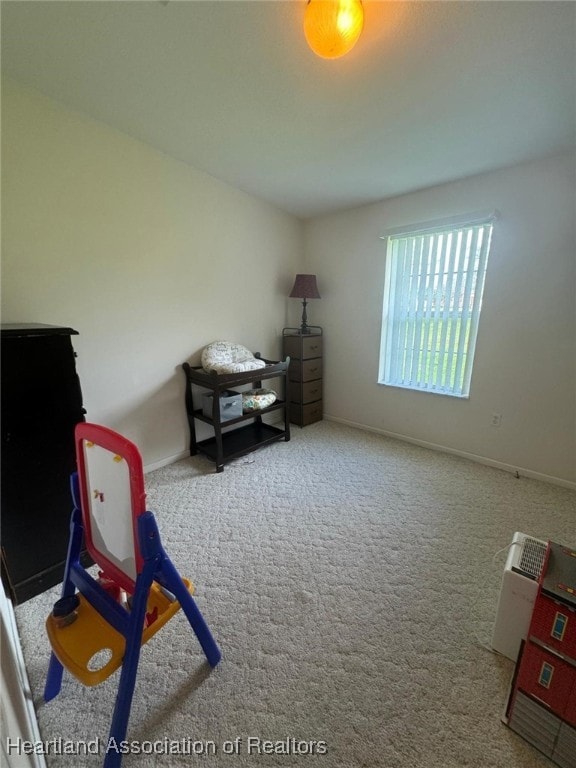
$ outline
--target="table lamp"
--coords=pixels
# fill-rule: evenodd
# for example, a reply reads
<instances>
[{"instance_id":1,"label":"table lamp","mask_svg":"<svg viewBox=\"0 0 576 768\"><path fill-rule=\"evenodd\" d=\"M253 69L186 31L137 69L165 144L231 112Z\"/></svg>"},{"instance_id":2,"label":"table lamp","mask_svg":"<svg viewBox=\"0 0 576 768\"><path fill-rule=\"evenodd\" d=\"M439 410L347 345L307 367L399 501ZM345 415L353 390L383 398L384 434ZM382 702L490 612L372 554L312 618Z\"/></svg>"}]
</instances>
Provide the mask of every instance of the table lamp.
<instances>
[{"instance_id":1,"label":"table lamp","mask_svg":"<svg viewBox=\"0 0 576 768\"><path fill-rule=\"evenodd\" d=\"M317 299L321 298L316 283L316 275L304 274L297 274L295 280L293 287L288 297L299 298L303 299L303 308L301 326L299 331L303 334L307 334L311 332L307 322L306 304L308 299Z\"/></svg>"}]
</instances>

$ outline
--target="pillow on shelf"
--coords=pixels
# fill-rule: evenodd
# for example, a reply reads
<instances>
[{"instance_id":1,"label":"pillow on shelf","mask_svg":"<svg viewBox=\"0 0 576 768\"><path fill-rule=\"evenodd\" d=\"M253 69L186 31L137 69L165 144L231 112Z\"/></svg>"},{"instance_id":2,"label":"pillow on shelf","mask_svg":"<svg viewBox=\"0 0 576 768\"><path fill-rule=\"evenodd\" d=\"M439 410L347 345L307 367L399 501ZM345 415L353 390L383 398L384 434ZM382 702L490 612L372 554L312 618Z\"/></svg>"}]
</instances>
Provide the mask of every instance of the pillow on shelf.
<instances>
[{"instance_id":1,"label":"pillow on shelf","mask_svg":"<svg viewBox=\"0 0 576 768\"><path fill-rule=\"evenodd\" d=\"M277 397L276 392L270 389L254 389L242 393L242 408L244 413L263 409L269 407L275 402Z\"/></svg>"},{"instance_id":2,"label":"pillow on shelf","mask_svg":"<svg viewBox=\"0 0 576 768\"><path fill-rule=\"evenodd\" d=\"M259 369L265 367L266 363L262 360L255 357L251 351L242 345L225 341L216 341L204 348L201 358L201 364L204 370L209 373L213 371L220 374L245 372Z\"/></svg>"}]
</instances>

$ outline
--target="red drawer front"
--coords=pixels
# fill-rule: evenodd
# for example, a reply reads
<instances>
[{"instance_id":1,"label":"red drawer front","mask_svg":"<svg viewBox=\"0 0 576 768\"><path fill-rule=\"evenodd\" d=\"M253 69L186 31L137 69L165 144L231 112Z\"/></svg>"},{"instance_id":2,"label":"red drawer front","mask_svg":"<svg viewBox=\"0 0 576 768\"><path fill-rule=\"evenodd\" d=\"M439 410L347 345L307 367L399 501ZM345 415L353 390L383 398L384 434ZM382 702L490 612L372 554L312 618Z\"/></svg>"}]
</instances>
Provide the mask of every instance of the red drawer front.
<instances>
[{"instance_id":1,"label":"red drawer front","mask_svg":"<svg viewBox=\"0 0 576 768\"><path fill-rule=\"evenodd\" d=\"M534 607L529 634L534 636L547 645L568 657L576 661L576 612L544 595L539 594Z\"/></svg>"},{"instance_id":2,"label":"red drawer front","mask_svg":"<svg viewBox=\"0 0 576 768\"><path fill-rule=\"evenodd\" d=\"M573 686L572 691L568 699L568 703L564 713L564 717L572 726L576 727L576 680Z\"/></svg>"},{"instance_id":3,"label":"red drawer front","mask_svg":"<svg viewBox=\"0 0 576 768\"><path fill-rule=\"evenodd\" d=\"M517 680L517 687L530 694L544 703L557 715L565 718L569 710L573 709L573 698L576 685L576 668L561 659L555 655L532 643L528 642L524 648Z\"/></svg>"}]
</instances>

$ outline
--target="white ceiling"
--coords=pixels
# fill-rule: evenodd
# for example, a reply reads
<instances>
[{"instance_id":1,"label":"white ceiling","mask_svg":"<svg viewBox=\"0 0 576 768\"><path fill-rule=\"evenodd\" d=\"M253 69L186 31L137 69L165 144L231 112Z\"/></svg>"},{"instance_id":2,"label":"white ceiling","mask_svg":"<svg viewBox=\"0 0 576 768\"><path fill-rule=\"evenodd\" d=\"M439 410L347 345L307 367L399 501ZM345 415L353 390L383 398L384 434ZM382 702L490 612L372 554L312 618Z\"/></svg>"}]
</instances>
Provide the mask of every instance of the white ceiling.
<instances>
[{"instance_id":1,"label":"white ceiling","mask_svg":"<svg viewBox=\"0 0 576 768\"><path fill-rule=\"evenodd\" d=\"M365 30L355 49L341 60L320 60L306 46L301 25L306 0L117 1L64 2L46 0L39 2L2 2L2 71L146 143L303 218L396 195L566 149L576 144L576 2L537 2L435 2L365 2Z\"/></svg>"}]
</instances>

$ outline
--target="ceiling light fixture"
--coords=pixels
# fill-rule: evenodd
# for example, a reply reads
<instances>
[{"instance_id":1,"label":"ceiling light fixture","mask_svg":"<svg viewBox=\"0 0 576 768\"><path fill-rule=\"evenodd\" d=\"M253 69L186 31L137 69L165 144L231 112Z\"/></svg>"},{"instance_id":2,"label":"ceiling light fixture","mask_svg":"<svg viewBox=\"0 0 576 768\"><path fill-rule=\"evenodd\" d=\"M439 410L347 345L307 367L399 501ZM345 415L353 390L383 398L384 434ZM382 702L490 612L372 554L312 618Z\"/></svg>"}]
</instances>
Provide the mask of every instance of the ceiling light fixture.
<instances>
[{"instance_id":1,"label":"ceiling light fixture","mask_svg":"<svg viewBox=\"0 0 576 768\"><path fill-rule=\"evenodd\" d=\"M332 59L338 58L349 52L356 43L363 29L364 14L361 0L308 0L304 18L304 30L307 42L314 53L323 58Z\"/></svg>"}]
</instances>

